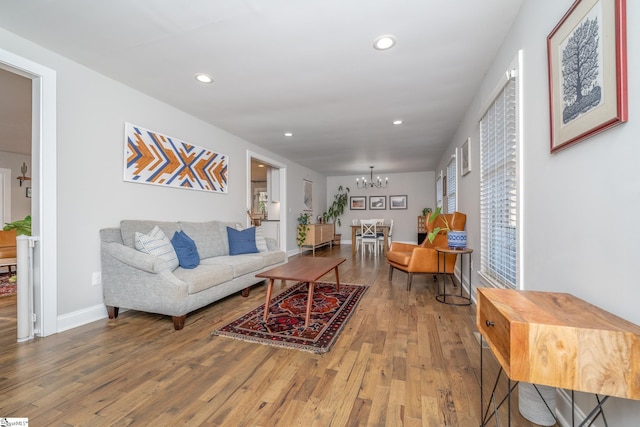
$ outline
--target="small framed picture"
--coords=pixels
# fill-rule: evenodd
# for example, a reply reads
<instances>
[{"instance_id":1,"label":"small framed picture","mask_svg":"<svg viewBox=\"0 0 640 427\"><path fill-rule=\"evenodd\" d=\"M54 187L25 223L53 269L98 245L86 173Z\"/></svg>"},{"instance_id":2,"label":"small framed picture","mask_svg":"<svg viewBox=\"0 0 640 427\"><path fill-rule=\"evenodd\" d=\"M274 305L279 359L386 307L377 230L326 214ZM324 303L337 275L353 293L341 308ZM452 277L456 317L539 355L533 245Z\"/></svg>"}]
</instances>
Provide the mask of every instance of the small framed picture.
<instances>
[{"instance_id":1,"label":"small framed picture","mask_svg":"<svg viewBox=\"0 0 640 427\"><path fill-rule=\"evenodd\" d=\"M407 195L392 195L394 196L389 196L389 208L390 210L399 209L407 209Z\"/></svg>"},{"instance_id":2,"label":"small framed picture","mask_svg":"<svg viewBox=\"0 0 640 427\"><path fill-rule=\"evenodd\" d=\"M369 209L372 210L385 210L386 208L386 196L369 196Z\"/></svg>"},{"instance_id":3,"label":"small framed picture","mask_svg":"<svg viewBox=\"0 0 640 427\"><path fill-rule=\"evenodd\" d=\"M470 138L467 138L463 144L461 148L461 152L460 165L461 176L465 175L471 171L470 162Z\"/></svg>"},{"instance_id":4,"label":"small framed picture","mask_svg":"<svg viewBox=\"0 0 640 427\"><path fill-rule=\"evenodd\" d=\"M32 196L32 188L30 187L26 187L26 196L27 198L31 198Z\"/></svg>"},{"instance_id":5,"label":"small framed picture","mask_svg":"<svg viewBox=\"0 0 640 427\"><path fill-rule=\"evenodd\" d=\"M353 210L366 210L366 196L351 196L350 199L350 209Z\"/></svg>"}]
</instances>

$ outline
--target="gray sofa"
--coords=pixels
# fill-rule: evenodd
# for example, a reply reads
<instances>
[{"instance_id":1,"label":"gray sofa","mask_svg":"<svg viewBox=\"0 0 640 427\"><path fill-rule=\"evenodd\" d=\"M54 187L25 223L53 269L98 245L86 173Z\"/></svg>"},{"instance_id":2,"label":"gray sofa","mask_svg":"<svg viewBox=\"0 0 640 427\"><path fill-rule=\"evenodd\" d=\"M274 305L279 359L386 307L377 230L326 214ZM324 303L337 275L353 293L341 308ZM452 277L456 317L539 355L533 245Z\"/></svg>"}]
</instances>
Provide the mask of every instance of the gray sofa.
<instances>
[{"instance_id":1,"label":"gray sofa","mask_svg":"<svg viewBox=\"0 0 640 427\"><path fill-rule=\"evenodd\" d=\"M119 228L107 228L100 230L103 295L110 320L117 318L120 308L136 310L172 316L175 330L182 330L188 313L239 291L247 297L250 286L264 280L255 278L255 274L286 262L286 253L277 249L273 239L265 239L267 244L261 252L229 256L229 243L227 235L227 226L236 228L238 224L215 221L203 222L170 222L135 220L122 220ZM199 265L193 269L177 268L172 270L168 262L159 257L139 251L135 246L135 232L148 234L155 226L159 227L170 240L176 231L182 230L195 242L200 259Z\"/></svg>"}]
</instances>

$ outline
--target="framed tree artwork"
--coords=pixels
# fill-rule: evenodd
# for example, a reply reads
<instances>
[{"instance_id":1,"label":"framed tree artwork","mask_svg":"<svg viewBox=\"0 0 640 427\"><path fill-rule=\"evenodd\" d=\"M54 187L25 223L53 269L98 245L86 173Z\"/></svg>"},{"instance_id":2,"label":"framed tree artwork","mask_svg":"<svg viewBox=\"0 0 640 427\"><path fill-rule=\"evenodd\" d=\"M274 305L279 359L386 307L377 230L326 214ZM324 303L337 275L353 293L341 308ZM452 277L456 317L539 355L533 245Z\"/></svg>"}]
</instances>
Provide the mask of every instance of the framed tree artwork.
<instances>
[{"instance_id":1,"label":"framed tree artwork","mask_svg":"<svg viewBox=\"0 0 640 427\"><path fill-rule=\"evenodd\" d=\"M549 35L547 42L551 131L550 148L552 153L614 126L627 121L626 18L626 0L577 0Z\"/></svg>"}]
</instances>

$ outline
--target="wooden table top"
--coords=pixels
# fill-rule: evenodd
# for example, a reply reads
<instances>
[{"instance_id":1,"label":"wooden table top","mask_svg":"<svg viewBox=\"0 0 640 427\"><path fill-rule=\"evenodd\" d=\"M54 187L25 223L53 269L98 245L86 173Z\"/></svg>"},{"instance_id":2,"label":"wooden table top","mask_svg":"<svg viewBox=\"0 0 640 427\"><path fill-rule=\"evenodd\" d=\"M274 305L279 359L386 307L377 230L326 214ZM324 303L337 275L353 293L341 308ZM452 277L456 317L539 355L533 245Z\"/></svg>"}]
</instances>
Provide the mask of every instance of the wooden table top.
<instances>
[{"instance_id":1,"label":"wooden table top","mask_svg":"<svg viewBox=\"0 0 640 427\"><path fill-rule=\"evenodd\" d=\"M337 267L347 260L345 258L309 257L301 257L287 263L255 275L256 277L272 279L295 280L305 282L315 282L331 270Z\"/></svg>"}]
</instances>

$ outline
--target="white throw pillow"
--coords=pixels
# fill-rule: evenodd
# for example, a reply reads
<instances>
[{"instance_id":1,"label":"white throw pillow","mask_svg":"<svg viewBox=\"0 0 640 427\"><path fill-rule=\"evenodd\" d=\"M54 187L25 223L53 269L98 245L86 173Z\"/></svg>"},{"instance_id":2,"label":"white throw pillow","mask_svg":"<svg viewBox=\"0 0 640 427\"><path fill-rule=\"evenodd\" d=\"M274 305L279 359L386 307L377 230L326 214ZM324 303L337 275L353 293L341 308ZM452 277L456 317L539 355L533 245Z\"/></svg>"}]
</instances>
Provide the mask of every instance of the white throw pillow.
<instances>
[{"instance_id":1,"label":"white throw pillow","mask_svg":"<svg viewBox=\"0 0 640 427\"><path fill-rule=\"evenodd\" d=\"M256 227L255 236L256 246L259 252L266 252L269 250L267 244L261 225Z\"/></svg>"},{"instance_id":2,"label":"white throw pillow","mask_svg":"<svg viewBox=\"0 0 640 427\"><path fill-rule=\"evenodd\" d=\"M179 261L176 253L170 240L158 226L155 226L148 235L139 232L135 232L135 246L137 250L166 260L171 270L175 270L179 265Z\"/></svg>"}]
</instances>

